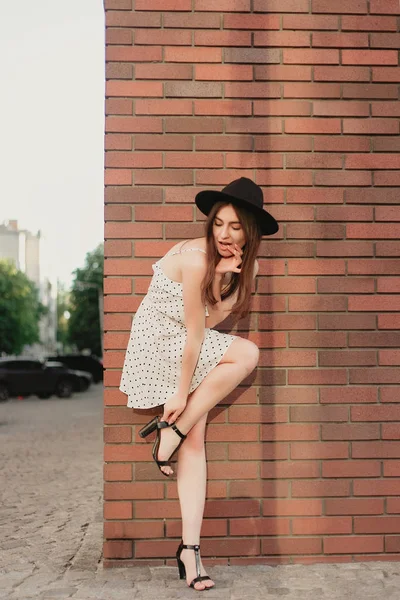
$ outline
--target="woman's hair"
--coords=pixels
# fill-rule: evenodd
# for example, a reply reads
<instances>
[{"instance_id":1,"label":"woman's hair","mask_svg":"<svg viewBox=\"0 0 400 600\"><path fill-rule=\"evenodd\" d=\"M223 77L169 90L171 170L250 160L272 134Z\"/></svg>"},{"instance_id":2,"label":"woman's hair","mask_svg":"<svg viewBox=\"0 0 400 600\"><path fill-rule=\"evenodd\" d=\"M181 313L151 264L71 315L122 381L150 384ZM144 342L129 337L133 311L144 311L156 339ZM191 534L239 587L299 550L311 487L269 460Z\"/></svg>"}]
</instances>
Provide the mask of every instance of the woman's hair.
<instances>
[{"instance_id":1,"label":"woman's hair","mask_svg":"<svg viewBox=\"0 0 400 600\"><path fill-rule=\"evenodd\" d=\"M261 240L262 234L255 215L248 210L232 203L232 202L222 200L215 203L209 213L205 226L206 243L207 247L208 267L207 271L202 283L202 296L203 302L207 301L211 305L215 305L217 301L213 293L213 280L215 276L215 269L221 257L217 250L214 239L213 228L215 216L222 207L231 204L235 211L242 226L245 238L245 244L242 250L242 262L239 266L241 273L232 272L232 277L228 285L221 292L221 299L223 300L234 294L238 288L238 298L232 309L232 314L237 314L239 319L245 317L249 314L255 261Z\"/></svg>"}]
</instances>

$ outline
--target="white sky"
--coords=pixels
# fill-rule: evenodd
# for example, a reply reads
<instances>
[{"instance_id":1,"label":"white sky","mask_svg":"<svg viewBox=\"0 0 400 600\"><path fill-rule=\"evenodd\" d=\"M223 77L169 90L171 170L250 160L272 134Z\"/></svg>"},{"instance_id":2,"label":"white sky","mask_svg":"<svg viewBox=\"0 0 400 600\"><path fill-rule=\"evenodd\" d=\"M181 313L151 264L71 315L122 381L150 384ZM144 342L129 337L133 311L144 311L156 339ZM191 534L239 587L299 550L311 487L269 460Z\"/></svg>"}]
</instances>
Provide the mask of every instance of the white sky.
<instances>
[{"instance_id":1,"label":"white sky","mask_svg":"<svg viewBox=\"0 0 400 600\"><path fill-rule=\"evenodd\" d=\"M85 255L103 241L103 147L104 117L104 12L102 0L0 0L0 104L1 134L0 222L17 218L20 228L28 229L35 235L40 228L50 255L49 268L54 276L70 286L73 268L83 267Z\"/></svg>"}]
</instances>

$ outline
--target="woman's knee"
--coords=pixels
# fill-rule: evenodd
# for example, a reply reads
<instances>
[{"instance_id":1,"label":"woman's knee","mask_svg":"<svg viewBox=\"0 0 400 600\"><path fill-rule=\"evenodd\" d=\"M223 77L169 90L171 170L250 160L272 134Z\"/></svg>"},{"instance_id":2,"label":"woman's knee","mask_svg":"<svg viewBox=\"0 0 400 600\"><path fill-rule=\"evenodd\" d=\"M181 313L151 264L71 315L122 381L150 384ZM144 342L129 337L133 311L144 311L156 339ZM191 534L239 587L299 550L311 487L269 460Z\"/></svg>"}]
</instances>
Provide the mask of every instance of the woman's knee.
<instances>
[{"instance_id":1,"label":"woman's knee","mask_svg":"<svg viewBox=\"0 0 400 600\"><path fill-rule=\"evenodd\" d=\"M238 337L232 344L226 353L222 362L233 362L238 364L238 366L243 367L247 374L251 373L256 367L259 361L260 353L258 346L253 341Z\"/></svg>"},{"instance_id":2,"label":"woman's knee","mask_svg":"<svg viewBox=\"0 0 400 600\"><path fill-rule=\"evenodd\" d=\"M244 362L250 373L257 367L259 361L260 353L258 346L254 343L249 340L245 340L247 344L246 347L246 351L244 355Z\"/></svg>"}]
</instances>

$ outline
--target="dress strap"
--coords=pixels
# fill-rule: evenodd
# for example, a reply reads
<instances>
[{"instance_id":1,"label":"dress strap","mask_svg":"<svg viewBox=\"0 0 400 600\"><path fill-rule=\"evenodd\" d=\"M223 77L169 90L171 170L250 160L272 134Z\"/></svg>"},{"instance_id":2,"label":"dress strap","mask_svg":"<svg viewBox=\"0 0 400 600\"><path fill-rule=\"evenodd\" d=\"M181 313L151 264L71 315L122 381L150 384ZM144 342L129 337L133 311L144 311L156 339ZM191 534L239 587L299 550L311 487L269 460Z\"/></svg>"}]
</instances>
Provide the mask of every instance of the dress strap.
<instances>
[{"instance_id":1,"label":"dress strap","mask_svg":"<svg viewBox=\"0 0 400 600\"><path fill-rule=\"evenodd\" d=\"M166 255L164 256L171 256L176 254L180 254L184 252L187 252L197 250L202 252L206 254L206 252L204 249L195 247L186 249L187 250L182 250L182 248L184 244L182 244L182 245L178 251L173 252Z\"/></svg>"},{"instance_id":2,"label":"dress strap","mask_svg":"<svg viewBox=\"0 0 400 600\"><path fill-rule=\"evenodd\" d=\"M190 248L182 251L181 253L186 252L188 252L194 250L198 250L206 254L206 251L200 248L192 247L194 248Z\"/></svg>"}]
</instances>

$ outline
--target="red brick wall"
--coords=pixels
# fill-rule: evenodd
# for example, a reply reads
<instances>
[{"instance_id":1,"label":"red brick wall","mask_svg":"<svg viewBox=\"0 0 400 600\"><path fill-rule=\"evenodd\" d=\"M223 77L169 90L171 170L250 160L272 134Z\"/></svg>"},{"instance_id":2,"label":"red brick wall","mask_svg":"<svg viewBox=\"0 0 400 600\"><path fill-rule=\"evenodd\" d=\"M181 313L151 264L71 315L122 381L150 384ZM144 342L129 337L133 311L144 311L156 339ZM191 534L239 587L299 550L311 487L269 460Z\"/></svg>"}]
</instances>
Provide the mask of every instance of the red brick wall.
<instances>
[{"instance_id":1,"label":"red brick wall","mask_svg":"<svg viewBox=\"0 0 400 600\"><path fill-rule=\"evenodd\" d=\"M176 483L160 476L150 457L150 445L138 439L137 430L149 417L126 407L126 397L118 388L132 317L148 287L154 262L179 240L202 235L202 217L193 204L196 191L214 186L219 188L240 175L250 176L264 188L265 200L282 226L278 235L262 242L252 317L238 326L239 333L255 341L261 349L260 366L243 387L212 412L207 434L209 481L202 545L203 555L224 564L400 559L400 329L399 192L400 177L399 100L399 0L123 0L105 0L107 31L105 246L105 367L105 566L132 564L142 560L161 565L172 558L180 533Z\"/></svg>"}]
</instances>

